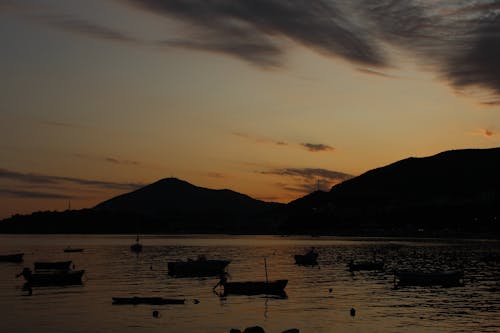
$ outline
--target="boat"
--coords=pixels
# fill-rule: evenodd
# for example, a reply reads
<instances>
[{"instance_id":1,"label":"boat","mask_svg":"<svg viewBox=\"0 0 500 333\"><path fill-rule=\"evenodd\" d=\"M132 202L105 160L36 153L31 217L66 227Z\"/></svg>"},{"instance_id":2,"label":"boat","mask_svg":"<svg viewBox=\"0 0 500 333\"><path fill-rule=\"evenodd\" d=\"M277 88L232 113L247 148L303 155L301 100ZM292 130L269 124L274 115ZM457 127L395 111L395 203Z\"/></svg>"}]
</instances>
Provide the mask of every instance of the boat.
<instances>
[{"instance_id":1,"label":"boat","mask_svg":"<svg viewBox=\"0 0 500 333\"><path fill-rule=\"evenodd\" d=\"M352 271L372 270L383 270L384 268L385 262L381 260L375 261L357 261L351 260L348 264L349 271L354 272Z\"/></svg>"},{"instance_id":2,"label":"boat","mask_svg":"<svg viewBox=\"0 0 500 333\"><path fill-rule=\"evenodd\" d=\"M224 289L223 296L230 294L239 295L271 295L286 296L285 290L284 290L289 280L262 281L227 282L224 278L214 287L214 289L221 285Z\"/></svg>"},{"instance_id":3,"label":"boat","mask_svg":"<svg viewBox=\"0 0 500 333\"><path fill-rule=\"evenodd\" d=\"M69 270L71 265L72 261L58 261L54 262L35 262L34 265L35 271L44 270Z\"/></svg>"},{"instance_id":4,"label":"boat","mask_svg":"<svg viewBox=\"0 0 500 333\"><path fill-rule=\"evenodd\" d=\"M132 305L145 304L154 305L175 304L184 304L186 300L182 299L176 299L157 297L112 297L112 304L117 305Z\"/></svg>"},{"instance_id":5,"label":"boat","mask_svg":"<svg viewBox=\"0 0 500 333\"><path fill-rule=\"evenodd\" d=\"M82 248L74 248L68 247L63 250L66 253L70 253L83 252L84 249Z\"/></svg>"},{"instance_id":6,"label":"boat","mask_svg":"<svg viewBox=\"0 0 500 333\"><path fill-rule=\"evenodd\" d=\"M318 256L318 253L314 251L314 248L310 249L306 254L300 255L294 255L295 263L295 264L303 266L314 266L318 264L317 260Z\"/></svg>"},{"instance_id":7,"label":"boat","mask_svg":"<svg viewBox=\"0 0 500 333\"><path fill-rule=\"evenodd\" d=\"M142 251L142 244L139 243L139 235L137 235L136 239L136 243L132 244L130 247L131 251L137 253L143 252Z\"/></svg>"},{"instance_id":8,"label":"boat","mask_svg":"<svg viewBox=\"0 0 500 333\"><path fill-rule=\"evenodd\" d=\"M175 277L200 277L215 276L220 275L225 273L224 270L230 262L229 260L208 260L205 256L201 255L196 260L189 259L186 261L182 261L168 262L168 274Z\"/></svg>"},{"instance_id":9,"label":"boat","mask_svg":"<svg viewBox=\"0 0 500 333\"><path fill-rule=\"evenodd\" d=\"M410 271L396 271L394 274L394 280L395 286L430 286L434 285L445 286L458 286L463 285L463 271L455 270L451 271L436 271L432 272Z\"/></svg>"},{"instance_id":10,"label":"boat","mask_svg":"<svg viewBox=\"0 0 500 333\"><path fill-rule=\"evenodd\" d=\"M54 270L41 272L37 272L33 273L30 268L24 268L22 272L17 275L18 277L22 275L30 286L40 286L63 285L75 285L82 284L82 277L85 271L83 270L79 270L75 271L71 270Z\"/></svg>"},{"instance_id":11,"label":"boat","mask_svg":"<svg viewBox=\"0 0 500 333\"><path fill-rule=\"evenodd\" d=\"M12 254L0 255L0 262L5 262L18 263L23 261L23 259L24 253L14 253L16 254Z\"/></svg>"}]
</instances>

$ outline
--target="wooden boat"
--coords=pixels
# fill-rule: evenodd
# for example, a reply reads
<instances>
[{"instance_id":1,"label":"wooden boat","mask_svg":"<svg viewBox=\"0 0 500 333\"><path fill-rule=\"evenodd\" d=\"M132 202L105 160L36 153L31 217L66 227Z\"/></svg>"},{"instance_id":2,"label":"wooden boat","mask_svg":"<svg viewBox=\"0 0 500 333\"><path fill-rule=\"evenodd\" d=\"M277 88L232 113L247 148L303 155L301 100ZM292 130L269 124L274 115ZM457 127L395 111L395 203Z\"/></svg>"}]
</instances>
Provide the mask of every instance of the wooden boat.
<instances>
[{"instance_id":1,"label":"wooden boat","mask_svg":"<svg viewBox=\"0 0 500 333\"><path fill-rule=\"evenodd\" d=\"M289 280L262 281L229 282L225 281L225 279L221 279L214 289L220 285L225 289L223 295L233 294L238 295L261 295L259 294L268 295L286 295L285 290L284 290Z\"/></svg>"},{"instance_id":2,"label":"wooden boat","mask_svg":"<svg viewBox=\"0 0 500 333\"><path fill-rule=\"evenodd\" d=\"M80 248L71 248L69 247L63 250L66 253L70 253L83 252L84 249Z\"/></svg>"},{"instance_id":3,"label":"wooden boat","mask_svg":"<svg viewBox=\"0 0 500 333\"><path fill-rule=\"evenodd\" d=\"M22 275L30 286L39 286L62 285L75 285L82 284L82 277L84 273L84 270L72 271L74 270L54 270L41 272L37 272L33 273L29 268L24 268L22 272L18 276L18 277Z\"/></svg>"},{"instance_id":4,"label":"wooden boat","mask_svg":"<svg viewBox=\"0 0 500 333\"><path fill-rule=\"evenodd\" d=\"M175 304L184 304L186 300L182 299L176 299L157 297L112 297L112 304L117 305L132 305L145 304L154 305Z\"/></svg>"},{"instance_id":5,"label":"wooden boat","mask_svg":"<svg viewBox=\"0 0 500 333\"><path fill-rule=\"evenodd\" d=\"M224 274L224 268L231 262L228 260L209 260L204 256L200 256L195 260L189 259L185 261L168 262L168 274L175 277L199 277L214 276Z\"/></svg>"},{"instance_id":6,"label":"wooden boat","mask_svg":"<svg viewBox=\"0 0 500 333\"><path fill-rule=\"evenodd\" d=\"M297 265L308 266L313 266L318 264L317 260L318 256L318 253L313 250L315 249L312 249L303 255L296 255L294 256L295 262Z\"/></svg>"},{"instance_id":7,"label":"wooden boat","mask_svg":"<svg viewBox=\"0 0 500 333\"><path fill-rule=\"evenodd\" d=\"M437 271L431 272L409 271L396 271L394 274L395 276L394 280L396 286L429 286L433 285L446 286L458 286L463 285L463 271L454 270L456 271Z\"/></svg>"},{"instance_id":8,"label":"wooden boat","mask_svg":"<svg viewBox=\"0 0 500 333\"><path fill-rule=\"evenodd\" d=\"M383 261L357 261L351 260L348 265L349 271L354 272L352 271L371 270L383 270L385 262Z\"/></svg>"},{"instance_id":9,"label":"wooden boat","mask_svg":"<svg viewBox=\"0 0 500 333\"><path fill-rule=\"evenodd\" d=\"M58 261L54 262L35 262L34 265L35 271L44 270L69 270L71 265L72 261Z\"/></svg>"},{"instance_id":10,"label":"wooden boat","mask_svg":"<svg viewBox=\"0 0 500 333\"><path fill-rule=\"evenodd\" d=\"M18 253L14 254L0 255L0 262L5 262L18 263L23 261L23 259L24 253Z\"/></svg>"}]
</instances>

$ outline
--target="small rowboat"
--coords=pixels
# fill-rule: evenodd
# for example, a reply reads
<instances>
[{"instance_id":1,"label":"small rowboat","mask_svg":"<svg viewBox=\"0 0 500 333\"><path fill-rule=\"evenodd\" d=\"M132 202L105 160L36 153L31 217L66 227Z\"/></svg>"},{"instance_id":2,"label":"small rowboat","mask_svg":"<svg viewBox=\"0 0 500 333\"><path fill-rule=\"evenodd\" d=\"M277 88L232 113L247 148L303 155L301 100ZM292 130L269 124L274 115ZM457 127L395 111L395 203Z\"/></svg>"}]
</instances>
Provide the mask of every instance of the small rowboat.
<instances>
[{"instance_id":1,"label":"small rowboat","mask_svg":"<svg viewBox=\"0 0 500 333\"><path fill-rule=\"evenodd\" d=\"M286 295L284 290L287 284L288 280L262 281L229 282L222 279L221 280L216 287L220 285L225 289L223 295L233 294L238 295Z\"/></svg>"},{"instance_id":2,"label":"small rowboat","mask_svg":"<svg viewBox=\"0 0 500 333\"><path fill-rule=\"evenodd\" d=\"M395 285L400 286L427 286L436 285L448 287L449 286L458 286L463 285L463 271L439 271L431 272L409 271L395 271Z\"/></svg>"},{"instance_id":3,"label":"small rowboat","mask_svg":"<svg viewBox=\"0 0 500 333\"><path fill-rule=\"evenodd\" d=\"M71 248L69 247L63 250L66 253L70 253L83 252L84 249L80 248Z\"/></svg>"},{"instance_id":4,"label":"small rowboat","mask_svg":"<svg viewBox=\"0 0 500 333\"><path fill-rule=\"evenodd\" d=\"M145 304L154 305L175 304L184 304L186 300L182 299L174 299L158 297L112 297L112 305L132 305Z\"/></svg>"},{"instance_id":5,"label":"small rowboat","mask_svg":"<svg viewBox=\"0 0 500 333\"><path fill-rule=\"evenodd\" d=\"M168 274L175 277L199 277L216 276L224 273L224 268L231 262L227 260L207 260L204 256L200 256L195 260L180 261L172 262L168 262Z\"/></svg>"},{"instance_id":6,"label":"small rowboat","mask_svg":"<svg viewBox=\"0 0 500 333\"><path fill-rule=\"evenodd\" d=\"M59 261L55 262L35 262L34 265L35 271L44 270L69 270L71 265L72 261Z\"/></svg>"},{"instance_id":7,"label":"small rowboat","mask_svg":"<svg viewBox=\"0 0 500 333\"><path fill-rule=\"evenodd\" d=\"M18 253L14 254L0 255L0 262L7 262L18 263L23 261L23 259L24 253Z\"/></svg>"},{"instance_id":8,"label":"small rowboat","mask_svg":"<svg viewBox=\"0 0 500 333\"><path fill-rule=\"evenodd\" d=\"M41 272L37 272L33 273L29 268L24 268L22 272L18 276L23 276L28 284L32 286L40 286L63 285L75 285L82 284L82 277L84 273L84 270L73 271L57 270Z\"/></svg>"},{"instance_id":9,"label":"small rowboat","mask_svg":"<svg viewBox=\"0 0 500 333\"><path fill-rule=\"evenodd\" d=\"M310 251L303 255L296 255L294 256L295 262L297 265L306 266L313 266L318 265L317 259L319 254L312 249Z\"/></svg>"}]
</instances>

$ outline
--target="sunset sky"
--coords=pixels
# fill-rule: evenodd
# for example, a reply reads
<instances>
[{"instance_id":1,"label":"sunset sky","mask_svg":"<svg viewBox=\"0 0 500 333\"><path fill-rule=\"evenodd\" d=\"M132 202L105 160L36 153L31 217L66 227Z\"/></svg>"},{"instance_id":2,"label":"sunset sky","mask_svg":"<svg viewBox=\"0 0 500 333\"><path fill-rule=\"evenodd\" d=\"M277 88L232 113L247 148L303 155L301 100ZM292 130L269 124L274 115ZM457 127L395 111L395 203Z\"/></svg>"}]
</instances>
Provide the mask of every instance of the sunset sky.
<instances>
[{"instance_id":1,"label":"sunset sky","mask_svg":"<svg viewBox=\"0 0 500 333\"><path fill-rule=\"evenodd\" d=\"M417 1L360 0L328 1L240 0L167 0L0 1L0 218L33 211L91 207L113 196L166 177L176 177L208 188L229 188L262 200L288 202L320 187L324 190L347 178L410 156L427 156L449 149L500 147L500 1L421 0Z\"/></svg>"}]
</instances>

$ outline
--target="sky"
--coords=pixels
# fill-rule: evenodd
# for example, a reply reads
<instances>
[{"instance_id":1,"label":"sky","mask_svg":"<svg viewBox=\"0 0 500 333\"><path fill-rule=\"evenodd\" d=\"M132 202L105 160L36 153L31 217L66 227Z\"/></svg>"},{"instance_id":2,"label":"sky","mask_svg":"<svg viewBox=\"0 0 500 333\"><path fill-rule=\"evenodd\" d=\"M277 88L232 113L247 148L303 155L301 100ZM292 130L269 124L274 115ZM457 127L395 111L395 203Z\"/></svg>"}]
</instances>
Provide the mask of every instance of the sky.
<instances>
[{"instance_id":1,"label":"sky","mask_svg":"<svg viewBox=\"0 0 500 333\"><path fill-rule=\"evenodd\" d=\"M500 1L422 0L318 0L314 1L256 0L88 0L0 1L0 218L42 210L60 210L85 208L166 177L177 177L196 185L216 189L228 188L262 200L288 202L317 189L327 190L341 181L404 158L426 156L453 149L500 147Z\"/></svg>"}]
</instances>

